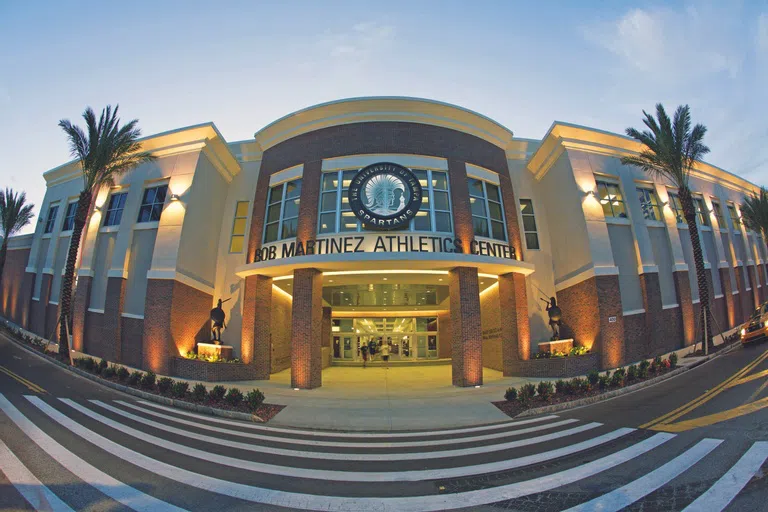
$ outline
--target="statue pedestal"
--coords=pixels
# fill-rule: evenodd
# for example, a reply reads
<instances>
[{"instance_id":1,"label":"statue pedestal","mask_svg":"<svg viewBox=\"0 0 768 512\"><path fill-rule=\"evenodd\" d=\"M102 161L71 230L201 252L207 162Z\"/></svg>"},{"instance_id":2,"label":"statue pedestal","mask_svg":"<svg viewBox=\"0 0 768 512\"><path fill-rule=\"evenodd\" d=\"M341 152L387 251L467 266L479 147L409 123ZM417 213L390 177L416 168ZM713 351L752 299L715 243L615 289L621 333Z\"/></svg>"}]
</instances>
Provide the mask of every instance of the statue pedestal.
<instances>
[{"instance_id":1,"label":"statue pedestal","mask_svg":"<svg viewBox=\"0 0 768 512\"><path fill-rule=\"evenodd\" d=\"M574 339L560 339L562 340L550 341L538 343L538 347L540 352L548 352L552 353L556 350L558 351L568 353L573 347Z\"/></svg>"},{"instance_id":2,"label":"statue pedestal","mask_svg":"<svg viewBox=\"0 0 768 512\"><path fill-rule=\"evenodd\" d=\"M198 356L217 356L222 359L233 359L233 347L228 345L218 345L211 343L201 343L203 342L197 344L198 352Z\"/></svg>"}]
</instances>

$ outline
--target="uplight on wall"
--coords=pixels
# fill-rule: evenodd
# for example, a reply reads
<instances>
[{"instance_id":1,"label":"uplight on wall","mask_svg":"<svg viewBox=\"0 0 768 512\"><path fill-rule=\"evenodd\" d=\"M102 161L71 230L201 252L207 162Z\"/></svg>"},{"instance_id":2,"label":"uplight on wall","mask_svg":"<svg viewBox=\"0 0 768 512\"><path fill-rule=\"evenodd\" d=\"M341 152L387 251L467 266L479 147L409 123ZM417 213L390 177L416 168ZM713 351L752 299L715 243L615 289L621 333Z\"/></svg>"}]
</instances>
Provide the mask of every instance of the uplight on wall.
<instances>
[{"instance_id":1,"label":"uplight on wall","mask_svg":"<svg viewBox=\"0 0 768 512\"><path fill-rule=\"evenodd\" d=\"M173 201L178 201L179 199L179 195L174 193L173 192L170 196L170 200Z\"/></svg>"}]
</instances>

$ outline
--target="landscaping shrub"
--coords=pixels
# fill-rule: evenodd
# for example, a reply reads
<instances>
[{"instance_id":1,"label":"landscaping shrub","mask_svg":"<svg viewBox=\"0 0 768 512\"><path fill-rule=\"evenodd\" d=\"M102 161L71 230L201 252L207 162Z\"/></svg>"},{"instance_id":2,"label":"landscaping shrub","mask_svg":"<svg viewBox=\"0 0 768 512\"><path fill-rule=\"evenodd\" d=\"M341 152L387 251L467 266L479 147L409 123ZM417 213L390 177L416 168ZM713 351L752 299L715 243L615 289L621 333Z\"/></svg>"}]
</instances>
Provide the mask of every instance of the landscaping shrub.
<instances>
[{"instance_id":1,"label":"landscaping shrub","mask_svg":"<svg viewBox=\"0 0 768 512\"><path fill-rule=\"evenodd\" d=\"M193 388L191 392L192 398L195 402L203 402L208 394L206 386L201 383L197 383Z\"/></svg>"},{"instance_id":2,"label":"landscaping shrub","mask_svg":"<svg viewBox=\"0 0 768 512\"><path fill-rule=\"evenodd\" d=\"M141 381L143 376L142 372L138 371L133 371L135 372L131 372L128 378L128 385L133 386L137 386L139 385Z\"/></svg>"},{"instance_id":3,"label":"landscaping shrub","mask_svg":"<svg viewBox=\"0 0 768 512\"><path fill-rule=\"evenodd\" d=\"M619 387L623 386L626 373L623 368L620 368L615 371L611 377L610 382L611 387Z\"/></svg>"},{"instance_id":4,"label":"landscaping shrub","mask_svg":"<svg viewBox=\"0 0 768 512\"><path fill-rule=\"evenodd\" d=\"M171 389L173 397L180 398L184 398L188 390L189 384L183 381L175 381L172 385Z\"/></svg>"},{"instance_id":5,"label":"landscaping shrub","mask_svg":"<svg viewBox=\"0 0 768 512\"><path fill-rule=\"evenodd\" d=\"M245 400L250 410L254 411L264 402L265 398L264 394L258 389L253 389L246 394ZM513 387L509 389L514 389Z\"/></svg>"},{"instance_id":6,"label":"landscaping shrub","mask_svg":"<svg viewBox=\"0 0 768 512\"><path fill-rule=\"evenodd\" d=\"M656 356L651 363L649 368L651 373L657 373L661 370L662 366L662 360L660 356Z\"/></svg>"},{"instance_id":7,"label":"landscaping shrub","mask_svg":"<svg viewBox=\"0 0 768 512\"><path fill-rule=\"evenodd\" d=\"M636 365L632 365L627 368L626 376L626 380L627 382L631 382L637 379L638 374L637 371L638 370Z\"/></svg>"},{"instance_id":8,"label":"landscaping shrub","mask_svg":"<svg viewBox=\"0 0 768 512\"><path fill-rule=\"evenodd\" d=\"M550 399L554 392L554 387L551 381L541 381L537 387L537 392L540 397L545 401Z\"/></svg>"},{"instance_id":9,"label":"landscaping shrub","mask_svg":"<svg viewBox=\"0 0 768 512\"><path fill-rule=\"evenodd\" d=\"M121 382L126 380L129 376L129 372L126 368L121 366L117 370L116 374L118 378Z\"/></svg>"},{"instance_id":10,"label":"landscaping shrub","mask_svg":"<svg viewBox=\"0 0 768 512\"><path fill-rule=\"evenodd\" d=\"M581 380L580 378L580 389L583 393L587 393L593 389L593 386L588 379L586 379L582 378Z\"/></svg>"},{"instance_id":11,"label":"landscaping shrub","mask_svg":"<svg viewBox=\"0 0 768 512\"><path fill-rule=\"evenodd\" d=\"M106 360L102 359L98 362L98 363L95 369L95 373L100 374L102 374L104 370L108 367L108 364Z\"/></svg>"},{"instance_id":12,"label":"landscaping shrub","mask_svg":"<svg viewBox=\"0 0 768 512\"><path fill-rule=\"evenodd\" d=\"M591 370L587 375L587 379L590 384L594 387L598 383L599 377L599 372L596 370Z\"/></svg>"},{"instance_id":13,"label":"landscaping shrub","mask_svg":"<svg viewBox=\"0 0 768 512\"><path fill-rule=\"evenodd\" d=\"M578 377L574 377L576 378L571 379L568 386L567 392L572 395L576 395L581 391L582 379Z\"/></svg>"},{"instance_id":14,"label":"landscaping shrub","mask_svg":"<svg viewBox=\"0 0 768 512\"><path fill-rule=\"evenodd\" d=\"M522 386L518 394L518 398L519 402L523 405L528 405L531 399L535 396L536 390L536 386L532 383L528 383Z\"/></svg>"},{"instance_id":15,"label":"landscaping shrub","mask_svg":"<svg viewBox=\"0 0 768 512\"><path fill-rule=\"evenodd\" d=\"M153 389L155 384L156 379L156 375L150 369L143 377L141 381L141 387L145 389Z\"/></svg>"},{"instance_id":16,"label":"landscaping shrub","mask_svg":"<svg viewBox=\"0 0 768 512\"><path fill-rule=\"evenodd\" d=\"M230 388L226 394L225 398L226 402L233 406L237 406L241 403L243 399L243 395L241 391L237 388Z\"/></svg>"},{"instance_id":17,"label":"landscaping shrub","mask_svg":"<svg viewBox=\"0 0 768 512\"><path fill-rule=\"evenodd\" d=\"M605 390L608 386L610 378L610 376L609 378L610 372L606 372L605 374L601 374L599 377L598 382L598 386L600 390Z\"/></svg>"},{"instance_id":18,"label":"landscaping shrub","mask_svg":"<svg viewBox=\"0 0 768 512\"><path fill-rule=\"evenodd\" d=\"M566 393L567 384L565 381L561 380L557 380L555 383L555 388L556 392L561 394Z\"/></svg>"},{"instance_id":19,"label":"landscaping shrub","mask_svg":"<svg viewBox=\"0 0 768 512\"><path fill-rule=\"evenodd\" d=\"M225 387L221 385L216 385L209 393L210 400L216 402L220 401L224 398L226 391Z\"/></svg>"},{"instance_id":20,"label":"landscaping shrub","mask_svg":"<svg viewBox=\"0 0 768 512\"><path fill-rule=\"evenodd\" d=\"M638 367L638 377L641 378L647 378L650 365L650 363L646 360L642 360L644 361L641 361Z\"/></svg>"},{"instance_id":21,"label":"landscaping shrub","mask_svg":"<svg viewBox=\"0 0 768 512\"><path fill-rule=\"evenodd\" d=\"M670 365L673 369L674 368L677 366L678 358L677 354L673 352L673 353L670 354L669 359Z\"/></svg>"},{"instance_id":22,"label":"landscaping shrub","mask_svg":"<svg viewBox=\"0 0 768 512\"><path fill-rule=\"evenodd\" d=\"M584 346L575 346L570 349L570 354L571 356L575 356L584 355L588 353L590 351Z\"/></svg>"},{"instance_id":23,"label":"landscaping shrub","mask_svg":"<svg viewBox=\"0 0 768 512\"><path fill-rule=\"evenodd\" d=\"M505 400L509 401L513 401L517 399L518 393L517 389L514 387L509 387L504 394Z\"/></svg>"},{"instance_id":24,"label":"landscaping shrub","mask_svg":"<svg viewBox=\"0 0 768 512\"><path fill-rule=\"evenodd\" d=\"M103 377L109 379L115 376L116 372L115 367L113 366L108 366L108 367L104 369L101 373Z\"/></svg>"},{"instance_id":25,"label":"landscaping shrub","mask_svg":"<svg viewBox=\"0 0 768 512\"><path fill-rule=\"evenodd\" d=\"M162 377L157 381L158 389L160 393L165 394L169 391L174 383L173 379L166 377Z\"/></svg>"},{"instance_id":26,"label":"landscaping shrub","mask_svg":"<svg viewBox=\"0 0 768 512\"><path fill-rule=\"evenodd\" d=\"M93 372L96 365L95 360L89 357L83 359L83 368L84 369L90 372Z\"/></svg>"}]
</instances>

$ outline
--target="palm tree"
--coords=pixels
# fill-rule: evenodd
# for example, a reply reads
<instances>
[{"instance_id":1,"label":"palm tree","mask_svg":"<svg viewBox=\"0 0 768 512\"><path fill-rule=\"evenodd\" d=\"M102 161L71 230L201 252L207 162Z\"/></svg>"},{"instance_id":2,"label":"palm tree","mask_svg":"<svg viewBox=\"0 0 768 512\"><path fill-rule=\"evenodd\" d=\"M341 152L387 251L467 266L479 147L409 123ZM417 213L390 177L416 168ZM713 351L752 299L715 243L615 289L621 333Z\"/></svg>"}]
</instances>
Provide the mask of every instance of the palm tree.
<instances>
[{"instance_id":1,"label":"palm tree","mask_svg":"<svg viewBox=\"0 0 768 512\"><path fill-rule=\"evenodd\" d=\"M12 189L6 188L4 192L0 191L0 236L2 236L2 243L0 246L0 288L1 290L3 272L5 263L9 238L18 232L29 223L33 215L34 204L26 204L26 192L14 193Z\"/></svg>"},{"instance_id":2,"label":"palm tree","mask_svg":"<svg viewBox=\"0 0 768 512\"><path fill-rule=\"evenodd\" d=\"M755 232L762 235L763 240L768 240L768 190L761 186L759 193L745 197L744 201L741 205L742 216L746 227Z\"/></svg>"},{"instance_id":3,"label":"palm tree","mask_svg":"<svg viewBox=\"0 0 768 512\"><path fill-rule=\"evenodd\" d=\"M107 106L102 112L98 122L92 109L88 106L83 114L86 125L85 131L68 120L60 120L59 125L68 136L71 153L79 162L83 176L83 189L80 193L75 215L74 224L61 287L59 350L61 355L69 356L68 331L71 327L71 306L74 272L83 228L90 212L94 196L102 185L113 186L116 177L136 166L151 160L152 156L145 152L141 152L140 130L137 126L139 120L135 119L120 127L120 120L117 116L119 105L114 108Z\"/></svg>"},{"instance_id":4,"label":"palm tree","mask_svg":"<svg viewBox=\"0 0 768 512\"><path fill-rule=\"evenodd\" d=\"M696 220L696 212L689 184L690 175L695 163L711 150L702 142L707 129L703 124L696 124L691 130L691 119L689 105L678 106L671 121L662 104L656 104L656 118L644 111L643 123L648 128L641 132L633 128L626 128L626 134L644 144L640 154L621 158L622 164L635 165L656 178L666 178L678 188L678 195L682 205L683 215L688 226L697 278L704 336L703 351L707 353L711 340L709 324L711 317L709 305L709 293L700 240Z\"/></svg>"}]
</instances>

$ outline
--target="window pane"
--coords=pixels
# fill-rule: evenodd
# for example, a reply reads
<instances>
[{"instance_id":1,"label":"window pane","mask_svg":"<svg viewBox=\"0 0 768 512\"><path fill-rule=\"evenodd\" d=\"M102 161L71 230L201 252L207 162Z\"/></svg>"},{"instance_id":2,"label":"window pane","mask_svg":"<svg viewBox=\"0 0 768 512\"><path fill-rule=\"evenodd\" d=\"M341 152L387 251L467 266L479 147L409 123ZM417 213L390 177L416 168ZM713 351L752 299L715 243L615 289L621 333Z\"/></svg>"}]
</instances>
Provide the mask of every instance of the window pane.
<instances>
[{"instance_id":1,"label":"window pane","mask_svg":"<svg viewBox=\"0 0 768 512\"><path fill-rule=\"evenodd\" d=\"M486 182L486 190L488 195L488 199L494 201L501 202L499 188L495 185Z\"/></svg>"},{"instance_id":2,"label":"window pane","mask_svg":"<svg viewBox=\"0 0 768 512\"><path fill-rule=\"evenodd\" d=\"M358 221L356 217L353 212L348 211L342 213L340 231L344 231L346 232L353 231L357 231L358 225Z\"/></svg>"},{"instance_id":3,"label":"window pane","mask_svg":"<svg viewBox=\"0 0 768 512\"><path fill-rule=\"evenodd\" d=\"M246 221L245 217L240 219L235 219L232 232L233 235L244 235L246 227Z\"/></svg>"},{"instance_id":4,"label":"window pane","mask_svg":"<svg viewBox=\"0 0 768 512\"><path fill-rule=\"evenodd\" d=\"M146 188L144 195L143 204L149 204L153 203L155 198L156 192L156 188L148 188L147 190Z\"/></svg>"},{"instance_id":5,"label":"window pane","mask_svg":"<svg viewBox=\"0 0 768 512\"><path fill-rule=\"evenodd\" d=\"M506 238L503 222L491 221L492 229L492 238L500 240L505 240Z\"/></svg>"},{"instance_id":6,"label":"window pane","mask_svg":"<svg viewBox=\"0 0 768 512\"><path fill-rule=\"evenodd\" d=\"M322 195L321 207L321 211L336 211L336 202L337 194L334 190L333 192L324 192Z\"/></svg>"},{"instance_id":7,"label":"window pane","mask_svg":"<svg viewBox=\"0 0 768 512\"><path fill-rule=\"evenodd\" d=\"M622 218L626 217L624 202L614 201L610 204L612 204L613 210L613 216Z\"/></svg>"},{"instance_id":8,"label":"window pane","mask_svg":"<svg viewBox=\"0 0 768 512\"><path fill-rule=\"evenodd\" d=\"M278 236L278 223L271 223L273 224L268 224L265 231L264 242L267 243L276 241Z\"/></svg>"},{"instance_id":9,"label":"window pane","mask_svg":"<svg viewBox=\"0 0 768 512\"><path fill-rule=\"evenodd\" d=\"M298 219L294 218L295 219L284 220L282 230L281 239L291 238L296 236L296 234Z\"/></svg>"},{"instance_id":10,"label":"window pane","mask_svg":"<svg viewBox=\"0 0 768 512\"><path fill-rule=\"evenodd\" d=\"M525 233L526 244L527 249L540 249L539 244L538 235L535 233Z\"/></svg>"},{"instance_id":11,"label":"window pane","mask_svg":"<svg viewBox=\"0 0 768 512\"><path fill-rule=\"evenodd\" d=\"M269 207L267 213L267 223L275 222L279 220L280 212L280 208L281 206L279 202L270 206Z\"/></svg>"},{"instance_id":12,"label":"window pane","mask_svg":"<svg viewBox=\"0 0 768 512\"><path fill-rule=\"evenodd\" d=\"M232 236L230 247L230 253L239 253L243 251L244 236Z\"/></svg>"},{"instance_id":13,"label":"window pane","mask_svg":"<svg viewBox=\"0 0 768 512\"><path fill-rule=\"evenodd\" d=\"M472 214L485 217L486 213L485 209L484 200L479 198L470 197L470 201L471 209Z\"/></svg>"},{"instance_id":14,"label":"window pane","mask_svg":"<svg viewBox=\"0 0 768 512\"><path fill-rule=\"evenodd\" d=\"M166 198L167 192L167 185L163 186L155 187L156 193L154 202L157 203L164 203Z\"/></svg>"},{"instance_id":15,"label":"window pane","mask_svg":"<svg viewBox=\"0 0 768 512\"><path fill-rule=\"evenodd\" d=\"M324 173L322 180L322 190L324 191L337 190L338 182L338 175L335 171L331 173Z\"/></svg>"},{"instance_id":16,"label":"window pane","mask_svg":"<svg viewBox=\"0 0 768 512\"><path fill-rule=\"evenodd\" d=\"M488 205L490 216L492 220L502 220L502 212L501 205L495 202L489 201Z\"/></svg>"},{"instance_id":17,"label":"window pane","mask_svg":"<svg viewBox=\"0 0 768 512\"><path fill-rule=\"evenodd\" d=\"M537 227L536 229L535 217L531 215L525 215L523 216L522 216L524 228L524 231L536 231Z\"/></svg>"},{"instance_id":18,"label":"window pane","mask_svg":"<svg viewBox=\"0 0 768 512\"><path fill-rule=\"evenodd\" d=\"M342 186L345 189L349 188L350 185L352 180L358 171L344 171L342 177L343 175L343 179Z\"/></svg>"},{"instance_id":19,"label":"window pane","mask_svg":"<svg viewBox=\"0 0 768 512\"><path fill-rule=\"evenodd\" d=\"M450 214L445 212L436 212L435 215L436 231L443 232L451 232L451 221Z\"/></svg>"},{"instance_id":20,"label":"window pane","mask_svg":"<svg viewBox=\"0 0 768 512\"><path fill-rule=\"evenodd\" d=\"M433 188L436 189L447 190L447 178L446 173L442 172L432 171L432 180Z\"/></svg>"},{"instance_id":21,"label":"window pane","mask_svg":"<svg viewBox=\"0 0 768 512\"><path fill-rule=\"evenodd\" d=\"M298 216L299 206L299 198L290 200L286 199L286 201L284 205L283 216L284 219Z\"/></svg>"},{"instance_id":22,"label":"window pane","mask_svg":"<svg viewBox=\"0 0 768 512\"><path fill-rule=\"evenodd\" d=\"M247 217L249 212L248 211L249 202L245 201L242 201L237 203L236 212L236 217Z\"/></svg>"},{"instance_id":23,"label":"window pane","mask_svg":"<svg viewBox=\"0 0 768 512\"><path fill-rule=\"evenodd\" d=\"M487 220L483 217L484 218L478 217L473 217L473 222L474 235L486 237L488 236L488 229Z\"/></svg>"},{"instance_id":24,"label":"window pane","mask_svg":"<svg viewBox=\"0 0 768 512\"><path fill-rule=\"evenodd\" d=\"M421 231L431 231L431 222L429 213L424 211L419 211L416 215L414 219L414 230Z\"/></svg>"},{"instance_id":25,"label":"window pane","mask_svg":"<svg viewBox=\"0 0 768 512\"><path fill-rule=\"evenodd\" d=\"M301 190L301 186L302 182L299 178L299 180L295 180L287 183L286 186L286 199L292 198L300 196Z\"/></svg>"},{"instance_id":26,"label":"window pane","mask_svg":"<svg viewBox=\"0 0 768 512\"><path fill-rule=\"evenodd\" d=\"M269 204L271 204L280 201L282 198L283 184L270 188Z\"/></svg>"},{"instance_id":27,"label":"window pane","mask_svg":"<svg viewBox=\"0 0 768 512\"><path fill-rule=\"evenodd\" d=\"M335 232L335 225L336 213L325 213L320 215L320 223L319 232L322 234L327 233L331 233Z\"/></svg>"},{"instance_id":28,"label":"window pane","mask_svg":"<svg viewBox=\"0 0 768 512\"><path fill-rule=\"evenodd\" d=\"M147 222L150 220L151 206L146 205L142 205L140 209L137 222L141 223L142 222Z\"/></svg>"},{"instance_id":29,"label":"window pane","mask_svg":"<svg viewBox=\"0 0 768 512\"><path fill-rule=\"evenodd\" d=\"M161 203L157 203L152 206L151 215L150 221L151 221L155 222L160 220L162 212L163 204Z\"/></svg>"},{"instance_id":30,"label":"window pane","mask_svg":"<svg viewBox=\"0 0 768 512\"><path fill-rule=\"evenodd\" d=\"M469 177L468 183L469 187L469 195L477 197L484 197L482 183L481 181Z\"/></svg>"},{"instance_id":31,"label":"window pane","mask_svg":"<svg viewBox=\"0 0 768 512\"><path fill-rule=\"evenodd\" d=\"M449 210L448 194L447 192L433 191L434 201L434 209L439 210L445 210L445 211Z\"/></svg>"},{"instance_id":32,"label":"window pane","mask_svg":"<svg viewBox=\"0 0 768 512\"><path fill-rule=\"evenodd\" d=\"M341 210L344 211L349 211L351 208L349 202L349 197L346 191L345 190L342 194L341 201Z\"/></svg>"},{"instance_id":33,"label":"window pane","mask_svg":"<svg viewBox=\"0 0 768 512\"><path fill-rule=\"evenodd\" d=\"M428 185L428 178L427 171L423 170L414 170L413 172L417 179L418 179L421 186L426 189ZM426 192L425 190L425 194L426 196Z\"/></svg>"},{"instance_id":34,"label":"window pane","mask_svg":"<svg viewBox=\"0 0 768 512\"><path fill-rule=\"evenodd\" d=\"M532 201L528 199L522 199L520 200L521 212L524 216L526 214L530 214L532 215L534 213L532 203Z\"/></svg>"}]
</instances>

